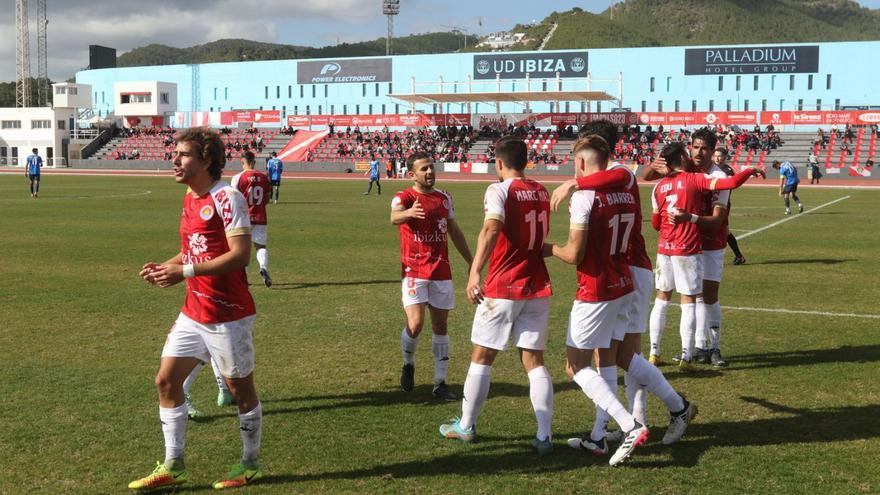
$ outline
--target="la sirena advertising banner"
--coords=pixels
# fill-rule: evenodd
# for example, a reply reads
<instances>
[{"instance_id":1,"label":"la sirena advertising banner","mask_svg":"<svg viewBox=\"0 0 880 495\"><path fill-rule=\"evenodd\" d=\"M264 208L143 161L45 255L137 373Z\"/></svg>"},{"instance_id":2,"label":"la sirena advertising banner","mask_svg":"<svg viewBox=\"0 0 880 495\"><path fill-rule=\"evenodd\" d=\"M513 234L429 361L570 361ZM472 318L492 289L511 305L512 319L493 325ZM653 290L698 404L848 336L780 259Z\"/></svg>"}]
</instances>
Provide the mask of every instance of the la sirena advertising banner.
<instances>
[{"instance_id":1,"label":"la sirena advertising banner","mask_svg":"<svg viewBox=\"0 0 880 495\"><path fill-rule=\"evenodd\" d=\"M851 124L856 125L861 125L880 124L880 110L856 111L840 110L842 111L787 111L765 112L761 112L761 122L765 125L771 123L775 125L830 125L834 124L841 125Z\"/></svg>"}]
</instances>

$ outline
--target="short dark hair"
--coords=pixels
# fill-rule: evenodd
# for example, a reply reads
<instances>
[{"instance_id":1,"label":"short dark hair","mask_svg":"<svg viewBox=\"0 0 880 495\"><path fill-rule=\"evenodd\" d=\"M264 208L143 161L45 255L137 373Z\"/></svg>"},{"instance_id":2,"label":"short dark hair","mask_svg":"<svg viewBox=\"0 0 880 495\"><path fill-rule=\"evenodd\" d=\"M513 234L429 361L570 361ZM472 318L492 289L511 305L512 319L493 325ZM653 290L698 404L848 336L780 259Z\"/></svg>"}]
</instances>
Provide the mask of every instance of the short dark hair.
<instances>
[{"instance_id":1,"label":"short dark hair","mask_svg":"<svg viewBox=\"0 0 880 495\"><path fill-rule=\"evenodd\" d=\"M775 169L777 169L780 167L780 163L778 160L774 160L771 166Z\"/></svg>"},{"instance_id":2,"label":"short dark hair","mask_svg":"<svg viewBox=\"0 0 880 495\"><path fill-rule=\"evenodd\" d=\"M701 140L709 146L707 147L714 149L717 143L717 138L714 132L707 128L701 128L691 134L691 144L696 140Z\"/></svg>"},{"instance_id":3,"label":"short dark hair","mask_svg":"<svg viewBox=\"0 0 880 495\"><path fill-rule=\"evenodd\" d=\"M32 151L35 154L39 153L38 152L38 148L33 148Z\"/></svg>"},{"instance_id":4,"label":"short dark hair","mask_svg":"<svg viewBox=\"0 0 880 495\"><path fill-rule=\"evenodd\" d=\"M617 125L605 119L590 122L581 127L578 138L581 138L590 135L599 135L605 140L609 147L614 147L619 139L618 129Z\"/></svg>"},{"instance_id":5,"label":"short dark hair","mask_svg":"<svg viewBox=\"0 0 880 495\"><path fill-rule=\"evenodd\" d=\"M666 161L668 168L683 169L684 165L682 161L683 156L686 156L686 148L684 142L674 141L665 146L659 155Z\"/></svg>"},{"instance_id":6,"label":"short dark hair","mask_svg":"<svg viewBox=\"0 0 880 495\"><path fill-rule=\"evenodd\" d=\"M580 152L586 150L591 150L598 154L600 161L607 163L610 153L610 148L608 143L603 136L596 134L592 134L592 135L580 136L573 146L572 152L575 156Z\"/></svg>"},{"instance_id":7,"label":"short dark hair","mask_svg":"<svg viewBox=\"0 0 880 495\"><path fill-rule=\"evenodd\" d=\"M726 158L728 155L728 150L724 148L715 148L713 152L713 154L716 153L720 153Z\"/></svg>"},{"instance_id":8,"label":"short dark hair","mask_svg":"<svg viewBox=\"0 0 880 495\"><path fill-rule=\"evenodd\" d=\"M226 163L225 148L222 140L217 132L211 129L204 127L192 127L182 131L175 136L175 143L185 142L193 144L201 159L209 164L208 171L212 178L219 180Z\"/></svg>"},{"instance_id":9,"label":"short dark hair","mask_svg":"<svg viewBox=\"0 0 880 495\"><path fill-rule=\"evenodd\" d=\"M271 151L271 156L274 157L278 156L277 155L277 153L273 151L272 153Z\"/></svg>"},{"instance_id":10,"label":"short dark hair","mask_svg":"<svg viewBox=\"0 0 880 495\"><path fill-rule=\"evenodd\" d=\"M430 161L433 159L427 152L421 151L416 151L408 156L406 160L406 165L408 170L411 171L413 170L414 164L416 161L426 159Z\"/></svg>"},{"instance_id":11,"label":"short dark hair","mask_svg":"<svg viewBox=\"0 0 880 495\"><path fill-rule=\"evenodd\" d=\"M526 143L518 138L513 136L505 136L497 141L495 147L495 155L509 168L519 171L524 170L527 164L528 158L528 153Z\"/></svg>"},{"instance_id":12,"label":"short dark hair","mask_svg":"<svg viewBox=\"0 0 880 495\"><path fill-rule=\"evenodd\" d=\"M242 153L242 157L248 164L253 165L254 165L255 161L255 155L253 152L249 151L244 151L246 152Z\"/></svg>"}]
</instances>

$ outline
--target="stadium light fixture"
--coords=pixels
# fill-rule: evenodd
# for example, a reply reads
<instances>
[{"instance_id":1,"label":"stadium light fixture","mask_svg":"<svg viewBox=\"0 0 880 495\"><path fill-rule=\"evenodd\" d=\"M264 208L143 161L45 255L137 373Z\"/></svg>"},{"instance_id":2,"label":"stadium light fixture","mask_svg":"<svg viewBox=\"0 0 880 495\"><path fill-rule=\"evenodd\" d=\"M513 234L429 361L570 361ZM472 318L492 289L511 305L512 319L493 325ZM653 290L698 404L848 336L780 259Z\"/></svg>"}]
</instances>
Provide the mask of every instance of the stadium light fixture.
<instances>
[{"instance_id":1,"label":"stadium light fixture","mask_svg":"<svg viewBox=\"0 0 880 495\"><path fill-rule=\"evenodd\" d=\"M382 12L387 18L386 55L390 56L392 52L393 26L393 17L400 14L400 0L383 0L382 7Z\"/></svg>"}]
</instances>

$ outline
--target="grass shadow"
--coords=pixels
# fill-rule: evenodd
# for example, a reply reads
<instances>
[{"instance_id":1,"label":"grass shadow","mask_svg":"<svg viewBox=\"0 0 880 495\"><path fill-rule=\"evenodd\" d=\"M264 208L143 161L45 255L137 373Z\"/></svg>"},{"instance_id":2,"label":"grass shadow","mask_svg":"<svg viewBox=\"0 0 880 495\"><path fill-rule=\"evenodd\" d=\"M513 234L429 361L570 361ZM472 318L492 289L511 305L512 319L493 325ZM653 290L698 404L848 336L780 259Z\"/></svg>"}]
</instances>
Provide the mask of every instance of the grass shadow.
<instances>
[{"instance_id":1,"label":"grass shadow","mask_svg":"<svg viewBox=\"0 0 880 495\"><path fill-rule=\"evenodd\" d=\"M750 262L749 265L765 265L788 264L816 264L833 265L847 262L856 261L855 259L842 259L820 258L816 258L812 259L798 259L776 260L766 260L758 262Z\"/></svg>"},{"instance_id":2,"label":"grass shadow","mask_svg":"<svg viewBox=\"0 0 880 495\"><path fill-rule=\"evenodd\" d=\"M850 346L845 346L829 349L814 349L765 353L760 353L726 357L731 369L748 369L771 368L790 366L801 366L831 363L868 363L880 361L880 345Z\"/></svg>"}]
</instances>

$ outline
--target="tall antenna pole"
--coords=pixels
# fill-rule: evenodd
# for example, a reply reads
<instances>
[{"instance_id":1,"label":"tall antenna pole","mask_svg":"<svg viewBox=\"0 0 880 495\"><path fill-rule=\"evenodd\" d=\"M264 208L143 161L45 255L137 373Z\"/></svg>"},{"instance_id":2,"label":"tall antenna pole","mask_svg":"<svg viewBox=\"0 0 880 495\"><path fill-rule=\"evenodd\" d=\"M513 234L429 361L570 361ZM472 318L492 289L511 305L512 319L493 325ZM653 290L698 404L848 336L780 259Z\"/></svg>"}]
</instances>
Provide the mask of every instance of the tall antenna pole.
<instances>
[{"instance_id":1,"label":"tall antenna pole","mask_svg":"<svg viewBox=\"0 0 880 495\"><path fill-rule=\"evenodd\" d=\"M30 74L29 38L28 29L28 5L27 0L16 0L16 107L31 107Z\"/></svg>"},{"instance_id":2,"label":"tall antenna pole","mask_svg":"<svg viewBox=\"0 0 880 495\"><path fill-rule=\"evenodd\" d=\"M36 83L38 86L38 106L48 106L49 102L49 83L47 65L47 26L48 22L47 15L46 0L37 0L37 32L38 54L38 74Z\"/></svg>"},{"instance_id":3,"label":"tall antenna pole","mask_svg":"<svg viewBox=\"0 0 880 495\"><path fill-rule=\"evenodd\" d=\"M400 10L400 0L383 0L383 15L387 16L387 26L386 49L386 55L390 56L393 52L392 48L393 30L393 17L399 14Z\"/></svg>"}]
</instances>

